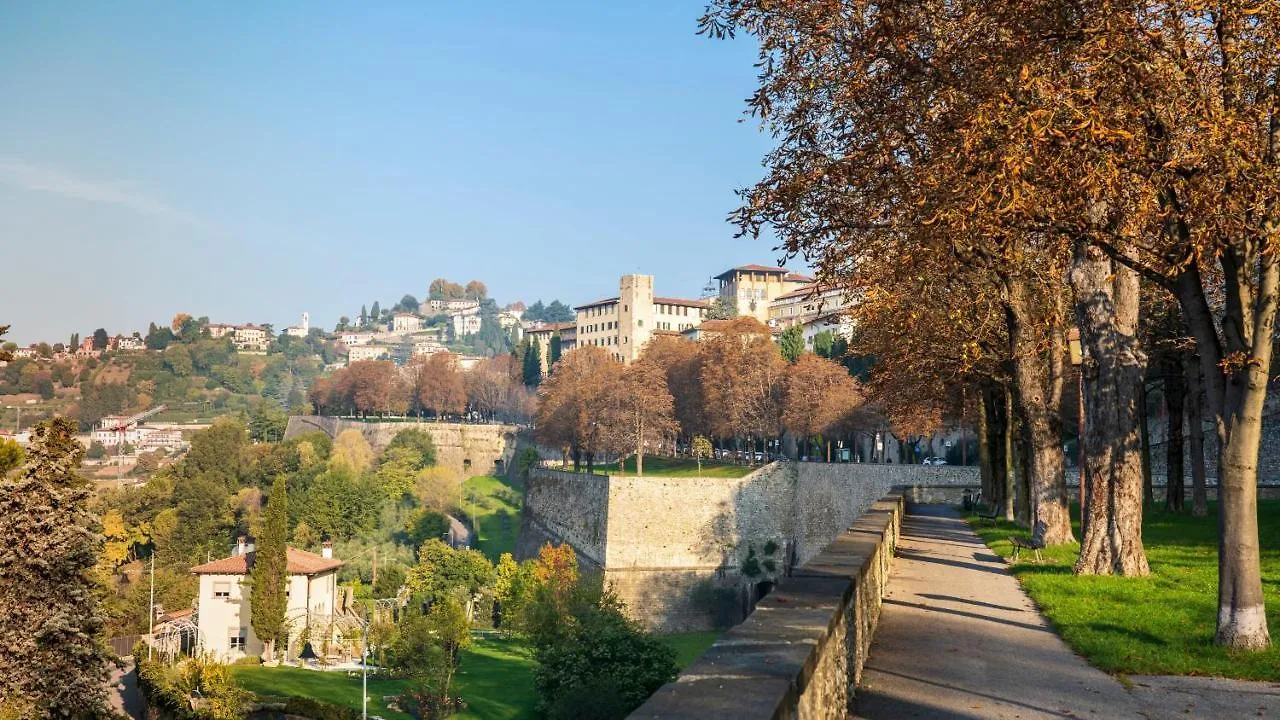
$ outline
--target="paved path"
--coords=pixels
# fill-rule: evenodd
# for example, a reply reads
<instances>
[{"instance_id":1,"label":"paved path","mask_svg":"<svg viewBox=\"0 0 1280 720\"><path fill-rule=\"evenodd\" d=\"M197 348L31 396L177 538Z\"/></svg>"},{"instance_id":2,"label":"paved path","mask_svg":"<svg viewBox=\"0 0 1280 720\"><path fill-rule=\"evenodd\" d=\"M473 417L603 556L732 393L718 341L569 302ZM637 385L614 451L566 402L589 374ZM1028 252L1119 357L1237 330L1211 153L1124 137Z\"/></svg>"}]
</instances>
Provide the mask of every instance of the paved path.
<instances>
[{"instance_id":1,"label":"paved path","mask_svg":"<svg viewBox=\"0 0 1280 720\"><path fill-rule=\"evenodd\" d=\"M131 658L125 658L125 666L123 670L114 666L110 668L109 685L109 701L113 710L130 718L140 720L145 717L145 705L140 691L137 684L137 673Z\"/></svg>"},{"instance_id":2,"label":"paved path","mask_svg":"<svg viewBox=\"0 0 1280 720\"><path fill-rule=\"evenodd\" d=\"M906 517L880 622L857 696L858 717L876 720L895 718L1045 718L1280 717L1280 689L1276 685L1196 678L1135 677L1132 691L1075 655L1050 628L998 556L992 553L950 508L922 506Z\"/></svg>"}]
</instances>

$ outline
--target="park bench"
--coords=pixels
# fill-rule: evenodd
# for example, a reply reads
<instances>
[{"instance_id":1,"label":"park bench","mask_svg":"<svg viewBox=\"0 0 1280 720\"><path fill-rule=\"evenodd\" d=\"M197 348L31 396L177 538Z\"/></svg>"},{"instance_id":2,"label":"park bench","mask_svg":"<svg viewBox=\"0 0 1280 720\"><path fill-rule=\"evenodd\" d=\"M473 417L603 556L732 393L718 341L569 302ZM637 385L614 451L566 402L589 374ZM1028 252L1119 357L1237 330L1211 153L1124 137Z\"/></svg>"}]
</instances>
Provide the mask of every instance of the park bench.
<instances>
[{"instance_id":1,"label":"park bench","mask_svg":"<svg viewBox=\"0 0 1280 720\"><path fill-rule=\"evenodd\" d=\"M1042 561L1040 551L1044 546L1043 540L1038 537L1033 535L1031 539L1025 539L1018 537L1010 537L1009 539L1013 547L1013 553L1012 562L1017 562L1020 556L1020 551L1024 549L1033 550L1037 564Z\"/></svg>"},{"instance_id":2,"label":"park bench","mask_svg":"<svg viewBox=\"0 0 1280 720\"><path fill-rule=\"evenodd\" d=\"M990 522L994 523L1000 517L1000 509L997 503L991 502L989 505L989 512L981 512L975 513L976 517L981 521ZM980 490L973 502L977 505L982 503L983 497Z\"/></svg>"}]
</instances>

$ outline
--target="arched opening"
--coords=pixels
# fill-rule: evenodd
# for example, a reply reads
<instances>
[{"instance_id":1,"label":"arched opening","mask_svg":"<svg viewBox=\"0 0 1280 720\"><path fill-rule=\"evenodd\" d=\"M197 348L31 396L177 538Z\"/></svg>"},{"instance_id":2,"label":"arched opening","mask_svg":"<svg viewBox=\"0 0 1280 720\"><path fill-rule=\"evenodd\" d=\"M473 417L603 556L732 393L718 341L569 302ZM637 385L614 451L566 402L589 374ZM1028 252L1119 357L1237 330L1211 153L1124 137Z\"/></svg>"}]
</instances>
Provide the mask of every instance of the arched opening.
<instances>
[{"instance_id":1,"label":"arched opening","mask_svg":"<svg viewBox=\"0 0 1280 720\"><path fill-rule=\"evenodd\" d=\"M760 582L755 585L756 602L766 597L775 588L775 583L770 580L766 580Z\"/></svg>"},{"instance_id":2,"label":"arched opening","mask_svg":"<svg viewBox=\"0 0 1280 720\"><path fill-rule=\"evenodd\" d=\"M470 471L472 464L471 460L468 458L463 460L463 467L465 471Z\"/></svg>"},{"instance_id":3,"label":"arched opening","mask_svg":"<svg viewBox=\"0 0 1280 720\"><path fill-rule=\"evenodd\" d=\"M495 460L494 465L494 474L499 476L504 474L504 461L500 458Z\"/></svg>"}]
</instances>

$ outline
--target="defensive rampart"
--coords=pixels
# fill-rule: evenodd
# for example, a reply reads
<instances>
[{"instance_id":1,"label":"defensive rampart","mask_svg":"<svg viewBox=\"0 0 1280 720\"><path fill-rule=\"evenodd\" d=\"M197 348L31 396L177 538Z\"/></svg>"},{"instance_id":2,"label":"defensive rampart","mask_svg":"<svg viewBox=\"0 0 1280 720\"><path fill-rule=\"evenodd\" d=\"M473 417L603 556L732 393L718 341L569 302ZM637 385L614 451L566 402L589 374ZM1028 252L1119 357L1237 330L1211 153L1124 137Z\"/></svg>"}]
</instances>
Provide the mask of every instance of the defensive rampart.
<instances>
[{"instance_id":1,"label":"defensive rampart","mask_svg":"<svg viewBox=\"0 0 1280 720\"><path fill-rule=\"evenodd\" d=\"M504 472L514 459L517 443L517 427L512 425L421 422L367 422L362 420L321 416L291 416L285 434L285 440L310 432L323 432L333 439L346 429L357 429L376 450L384 449L400 431L410 428L424 430L431 434L437 449L437 462L454 470L462 477Z\"/></svg>"}]
</instances>

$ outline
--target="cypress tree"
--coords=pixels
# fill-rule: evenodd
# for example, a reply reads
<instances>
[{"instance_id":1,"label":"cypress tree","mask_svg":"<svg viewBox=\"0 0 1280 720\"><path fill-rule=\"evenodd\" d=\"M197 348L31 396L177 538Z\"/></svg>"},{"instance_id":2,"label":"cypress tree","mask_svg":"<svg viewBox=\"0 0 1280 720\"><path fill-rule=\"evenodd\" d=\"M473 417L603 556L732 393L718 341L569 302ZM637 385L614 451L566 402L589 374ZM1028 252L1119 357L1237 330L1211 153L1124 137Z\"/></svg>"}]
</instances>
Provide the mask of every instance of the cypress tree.
<instances>
[{"instance_id":1,"label":"cypress tree","mask_svg":"<svg viewBox=\"0 0 1280 720\"><path fill-rule=\"evenodd\" d=\"M524 350L522 366L522 378L525 385L529 387L535 387L540 384L542 377L541 354L540 342L535 338Z\"/></svg>"},{"instance_id":2,"label":"cypress tree","mask_svg":"<svg viewBox=\"0 0 1280 720\"><path fill-rule=\"evenodd\" d=\"M256 635L266 646L264 660L272 661L276 644L285 633L285 615L287 608L286 584L288 580L287 557L288 507L286 478L283 474L276 477L264 513L261 535L257 538L254 561L250 574L251 596L251 623Z\"/></svg>"},{"instance_id":3,"label":"cypress tree","mask_svg":"<svg viewBox=\"0 0 1280 720\"><path fill-rule=\"evenodd\" d=\"M101 639L103 622L93 570L101 548L100 519L89 508L93 488L78 472L84 449L75 438L76 424L60 416L34 426L26 465L21 474L0 482L0 716L68 718L97 716L105 711L108 651Z\"/></svg>"}]
</instances>

